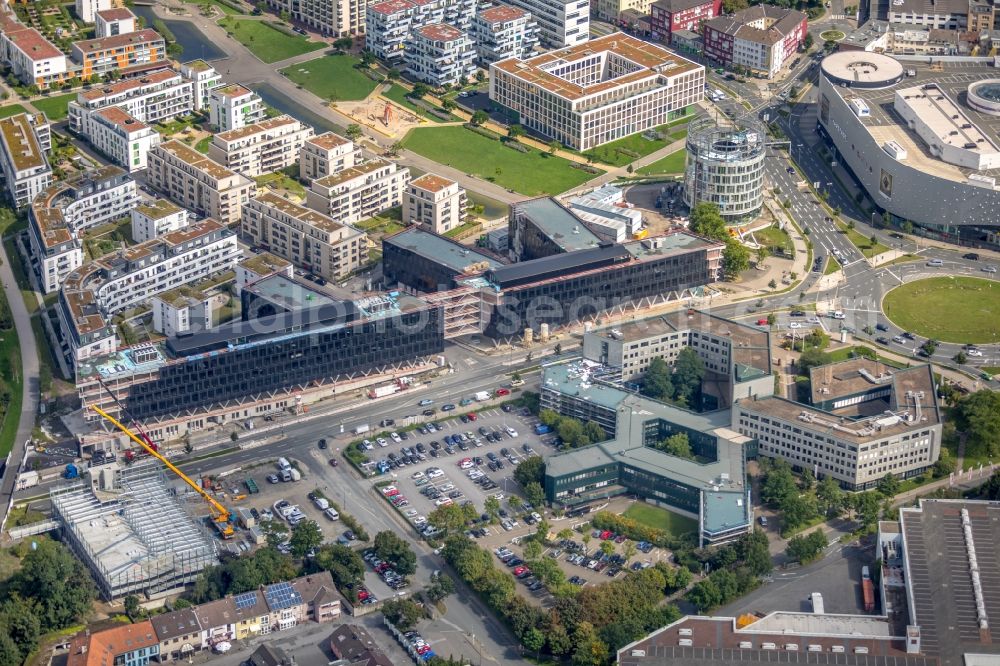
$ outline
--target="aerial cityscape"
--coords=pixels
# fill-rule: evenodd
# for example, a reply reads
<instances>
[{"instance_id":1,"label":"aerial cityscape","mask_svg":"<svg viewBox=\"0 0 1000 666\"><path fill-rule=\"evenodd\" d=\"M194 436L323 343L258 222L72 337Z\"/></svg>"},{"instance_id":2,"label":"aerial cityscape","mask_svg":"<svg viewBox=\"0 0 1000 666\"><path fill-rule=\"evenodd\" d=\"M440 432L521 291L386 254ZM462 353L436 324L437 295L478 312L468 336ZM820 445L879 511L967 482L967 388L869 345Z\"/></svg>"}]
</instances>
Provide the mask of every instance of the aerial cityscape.
<instances>
[{"instance_id":1,"label":"aerial cityscape","mask_svg":"<svg viewBox=\"0 0 1000 666\"><path fill-rule=\"evenodd\" d=\"M4 0L0 14L0 666L146 666L170 662L219 666L745 665L772 662L846 666L1000 666L1000 470L1000 7L991 0L284 0Z\"/></svg>"}]
</instances>

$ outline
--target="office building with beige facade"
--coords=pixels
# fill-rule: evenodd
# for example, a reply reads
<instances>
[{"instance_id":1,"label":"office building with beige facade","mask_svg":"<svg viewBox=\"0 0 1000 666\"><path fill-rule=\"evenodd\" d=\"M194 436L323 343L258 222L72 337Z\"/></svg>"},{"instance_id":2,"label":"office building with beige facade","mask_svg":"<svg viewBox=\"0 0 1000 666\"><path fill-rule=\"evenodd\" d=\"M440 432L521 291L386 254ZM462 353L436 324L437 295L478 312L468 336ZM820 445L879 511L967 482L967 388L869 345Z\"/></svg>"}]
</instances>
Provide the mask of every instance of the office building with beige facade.
<instances>
[{"instance_id":1,"label":"office building with beige facade","mask_svg":"<svg viewBox=\"0 0 1000 666\"><path fill-rule=\"evenodd\" d=\"M559 49L525 60L511 58L490 65L490 100L518 113L522 125L576 150L586 150L636 133L652 130L685 113L704 97L705 68L663 48L622 33L614 33L577 46Z\"/></svg>"},{"instance_id":2,"label":"office building with beige facade","mask_svg":"<svg viewBox=\"0 0 1000 666\"><path fill-rule=\"evenodd\" d=\"M242 217L242 231L255 246L261 247L324 279L334 281L344 278L367 262L367 234L353 227L339 223L326 215L293 203L271 192L265 192L253 199L244 207Z\"/></svg>"},{"instance_id":3,"label":"office building with beige facade","mask_svg":"<svg viewBox=\"0 0 1000 666\"><path fill-rule=\"evenodd\" d=\"M340 172L360 164L362 160L362 149L351 140L331 132L327 132L308 139L304 141L299 159L299 171L300 179L308 183L316 179Z\"/></svg>"},{"instance_id":4,"label":"office building with beige facade","mask_svg":"<svg viewBox=\"0 0 1000 666\"><path fill-rule=\"evenodd\" d=\"M149 152L147 176L147 183L164 194L176 204L200 215L211 217L227 225L239 223L242 207L256 194L256 185L252 180L221 165L179 141L169 141L158 146Z\"/></svg>"},{"instance_id":5,"label":"office building with beige facade","mask_svg":"<svg viewBox=\"0 0 1000 666\"><path fill-rule=\"evenodd\" d=\"M410 180L410 174L407 168L398 168L396 164L380 159L374 159L360 165L313 181L307 193L307 206L329 216L341 224L353 224L376 215L384 210L402 204L403 195Z\"/></svg>"},{"instance_id":6,"label":"office building with beige facade","mask_svg":"<svg viewBox=\"0 0 1000 666\"><path fill-rule=\"evenodd\" d=\"M466 219L468 200L465 190L457 182L432 174L426 174L411 181L406 191L403 214L405 223L423 225L429 230L437 234L443 234L462 225Z\"/></svg>"},{"instance_id":7,"label":"office building with beige facade","mask_svg":"<svg viewBox=\"0 0 1000 666\"><path fill-rule=\"evenodd\" d=\"M303 143L313 136L313 129L288 115L282 115L243 127L214 135L209 146L208 156L228 168L251 178L283 169L298 162Z\"/></svg>"}]
</instances>

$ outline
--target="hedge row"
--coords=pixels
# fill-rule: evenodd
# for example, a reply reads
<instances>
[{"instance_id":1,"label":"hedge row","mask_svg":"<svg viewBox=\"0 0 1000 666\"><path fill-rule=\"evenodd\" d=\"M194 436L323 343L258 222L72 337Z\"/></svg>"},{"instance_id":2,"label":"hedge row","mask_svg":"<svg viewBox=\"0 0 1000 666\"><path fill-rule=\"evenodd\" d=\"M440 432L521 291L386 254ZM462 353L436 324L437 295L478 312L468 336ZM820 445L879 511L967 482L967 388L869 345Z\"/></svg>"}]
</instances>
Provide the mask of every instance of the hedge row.
<instances>
[{"instance_id":1,"label":"hedge row","mask_svg":"<svg viewBox=\"0 0 1000 666\"><path fill-rule=\"evenodd\" d=\"M604 530L610 530L618 534L622 534L635 541L647 541L657 546L669 548L673 546L674 541L671 534L665 531L649 527L629 518L606 511L596 513L591 522L594 528Z\"/></svg>"}]
</instances>

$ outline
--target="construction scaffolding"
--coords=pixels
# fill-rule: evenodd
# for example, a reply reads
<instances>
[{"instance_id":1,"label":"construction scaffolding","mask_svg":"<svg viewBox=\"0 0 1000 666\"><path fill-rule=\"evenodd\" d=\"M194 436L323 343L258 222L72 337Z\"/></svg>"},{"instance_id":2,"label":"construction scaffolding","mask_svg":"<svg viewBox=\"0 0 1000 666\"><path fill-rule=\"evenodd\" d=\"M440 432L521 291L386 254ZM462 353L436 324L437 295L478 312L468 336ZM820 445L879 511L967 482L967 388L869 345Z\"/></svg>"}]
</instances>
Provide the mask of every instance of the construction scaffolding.
<instances>
[{"instance_id":1,"label":"construction scaffolding","mask_svg":"<svg viewBox=\"0 0 1000 666\"><path fill-rule=\"evenodd\" d=\"M86 480L51 490L50 497L54 516L59 520L70 545L91 570L102 596L109 601L131 594L154 596L176 589L193 581L204 568L218 562L215 541L189 516L164 477L162 469L156 460L144 460L121 468L116 477L117 487L107 490L98 489Z\"/></svg>"}]
</instances>

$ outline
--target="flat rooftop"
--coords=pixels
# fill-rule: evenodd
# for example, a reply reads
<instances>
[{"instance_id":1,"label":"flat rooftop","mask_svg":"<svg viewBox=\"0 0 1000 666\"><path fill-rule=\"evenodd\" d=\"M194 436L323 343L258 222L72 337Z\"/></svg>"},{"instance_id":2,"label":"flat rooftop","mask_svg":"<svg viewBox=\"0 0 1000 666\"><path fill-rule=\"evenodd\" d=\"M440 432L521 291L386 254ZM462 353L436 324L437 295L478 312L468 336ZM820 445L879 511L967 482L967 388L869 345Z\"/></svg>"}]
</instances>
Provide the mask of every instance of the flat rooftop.
<instances>
[{"instance_id":1,"label":"flat rooftop","mask_svg":"<svg viewBox=\"0 0 1000 666\"><path fill-rule=\"evenodd\" d=\"M325 133L315 136L307 140L306 143L314 145L324 150L331 150L340 146L351 144L351 140L331 132L325 132Z\"/></svg>"},{"instance_id":2,"label":"flat rooftop","mask_svg":"<svg viewBox=\"0 0 1000 666\"><path fill-rule=\"evenodd\" d=\"M163 151L171 155L180 161L196 169L217 180L221 180L230 177L238 177L246 181L246 178L227 168L188 146L177 140L172 140L155 147L152 152Z\"/></svg>"},{"instance_id":3,"label":"flat rooftop","mask_svg":"<svg viewBox=\"0 0 1000 666\"><path fill-rule=\"evenodd\" d=\"M512 207L515 215L527 217L537 227L554 243L566 252L598 247L603 241L584 224L582 220L562 205L556 199L549 197L543 197L515 203Z\"/></svg>"},{"instance_id":4,"label":"flat rooftop","mask_svg":"<svg viewBox=\"0 0 1000 666\"><path fill-rule=\"evenodd\" d=\"M47 166L47 161L41 145L38 141L27 113L21 113L0 120L0 134L2 134L4 148L8 154L15 168L19 171L42 168Z\"/></svg>"},{"instance_id":5,"label":"flat rooftop","mask_svg":"<svg viewBox=\"0 0 1000 666\"><path fill-rule=\"evenodd\" d=\"M410 186L418 188L430 192L438 192L452 185L456 184L456 182L435 174L428 173L410 181Z\"/></svg>"},{"instance_id":6,"label":"flat rooftop","mask_svg":"<svg viewBox=\"0 0 1000 666\"><path fill-rule=\"evenodd\" d=\"M382 243L388 243L407 250L417 255L448 267L460 274L469 272L469 268L477 264L487 264L487 270L501 267L501 263L491 257L450 239L418 228L414 226L406 229L390 237L384 239ZM483 272L479 270L474 272Z\"/></svg>"},{"instance_id":7,"label":"flat rooftop","mask_svg":"<svg viewBox=\"0 0 1000 666\"><path fill-rule=\"evenodd\" d=\"M291 266L291 262L278 256L268 252L261 252L243 260L238 265L243 267L250 271L259 275L286 269Z\"/></svg>"},{"instance_id":8,"label":"flat rooftop","mask_svg":"<svg viewBox=\"0 0 1000 666\"><path fill-rule=\"evenodd\" d=\"M937 140L951 147L960 148L984 155L995 155L999 150L993 140L966 116L965 110L972 108L954 101L936 82L897 90L896 101L908 107L929 127Z\"/></svg>"},{"instance_id":9,"label":"flat rooftop","mask_svg":"<svg viewBox=\"0 0 1000 666\"><path fill-rule=\"evenodd\" d=\"M913 70L915 76L905 78L901 84L879 89L866 89L858 87L846 89L835 85L830 87L845 99L858 98L867 103L871 115L857 118L879 144L894 141L907 151L906 163L912 167L939 177L965 183L969 174L978 173L1000 179L1000 168L976 171L949 164L930 154L926 144L915 132L907 128L905 122L893 107L897 91L933 83L937 85L947 97L956 102L960 110L983 135L992 141L1000 136L1000 118L981 113L965 103L968 86L975 82L996 78L996 68L975 62L962 63L936 62L934 71L925 63L913 60L905 63L906 69ZM852 51L834 55L853 55L864 58L878 55Z\"/></svg>"},{"instance_id":10,"label":"flat rooftop","mask_svg":"<svg viewBox=\"0 0 1000 666\"><path fill-rule=\"evenodd\" d=\"M137 31L106 37L74 42L73 47L87 55L105 51L111 51L137 45L161 42L165 39L159 33L152 29L145 29Z\"/></svg>"},{"instance_id":11,"label":"flat rooftop","mask_svg":"<svg viewBox=\"0 0 1000 666\"><path fill-rule=\"evenodd\" d=\"M184 210L184 209L165 199L156 199L156 200L138 205L135 209L137 212L151 219L156 220L175 214Z\"/></svg>"},{"instance_id":12,"label":"flat rooftop","mask_svg":"<svg viewBox=\"0 0 1000 666\"><path fill-rule=\"evenodd\" d=\"M267 118L257 123L250 124L238 129L231 130L214 135L214 138L224 142L228 142L237 141L256 134L265 133L279 128L299 126L295 129L302 129L301 123L293 117L286 115L282 115L271 118Z\"/></svg>"},{"instance_id":13,"label":"flat rooftop","mask_svg":"<svg viewBox=\"0 0 1000 666\"><path fill-rule=\"evenodd\" d=\"M167 82L174 81L179 84L183 81L180 74L165 66L164 69L150 73L145 76L123 80L90 90L78 92L78 100L84 100L88 102L95 102L110 97L128 93L135 90L135 95L150 87L158 87Z\"/></svg>"},{"instance_id":14,"label":"flat rooftop","mask_svg":"<svg viewBox=\"0 0 1000 666\"><path fill-rule=\"evenodd\" d=\"M257 194L254 199L271 207L290 217L298 220L305 224L325 233L332 233L346 228L351 230L355 233L360 233L352 227L336 222L333 218L314 210L296 204L276 194L270 190L265 190Z\"/></svg>"},{"instance_id":15,"label":"flat rooftop","mask_svg":"<svg viewBox=\"0 0 1000 666\"><path fill-rule=\"evenodd\" d=\"M244 290L276 304L290 311L295 312L320 306L333 306L339 302L320 292L310 288L281 274L267 276L243 287Z\"/></svg>"},{"instance_id":16,"label":"flat rooftop","mask_svg":"<svg viewBox=\"0 0 1000 666\"><path fill-rule=\"evenodd\" d=\"M619 32L593 39L585 43L552 51L526 60L511 58L495 63L493 67L517 77L525 82L571 101L610 91L648 79L650 87L656 86L659 76L673 76L702 68L702 66L683 58L664 48ZM576 62L590 60L596 57L606 59L614 57L631 63L630 71L614 78L607 78L583 86L553 72L566 68L572 69Z\"/></svg>"},{"instance_id":17,"label":"flat rooftop","mask_svg":"<svg viewBox=\"0 0 1000 666\"><path fill-rule=\"evenodd\" d=\"M910 600L910 622L920 626L922 648L927 654L937 656L943 666L960 666L966 653L1000 655L1000 643L991 636L1000 624L1000 539L1000 503L957 500L936 500L922 499L917 506L900 509L900 521L904 545L907 589ZM970 552L975 554L987 623L985 628L979 626L976 594L973 588ZM963 508L968 512L971 540L967 536L963 528Z\"/></svg>"},{"instance_id":18,"label":"flat rooftop","mask_svg":"<svg viewBox=\"0 0 1000 666\"><path fill-rule=\"evenodd\" d=\"M314 185L322 187L332 188L357 178L363 177L394 164L379 158L374 158L369 161L313 181Z\"/></svg>"}]
</instances>

